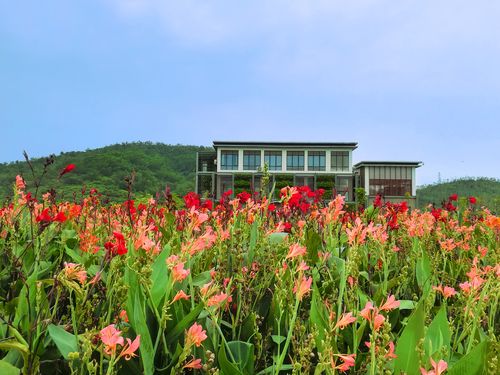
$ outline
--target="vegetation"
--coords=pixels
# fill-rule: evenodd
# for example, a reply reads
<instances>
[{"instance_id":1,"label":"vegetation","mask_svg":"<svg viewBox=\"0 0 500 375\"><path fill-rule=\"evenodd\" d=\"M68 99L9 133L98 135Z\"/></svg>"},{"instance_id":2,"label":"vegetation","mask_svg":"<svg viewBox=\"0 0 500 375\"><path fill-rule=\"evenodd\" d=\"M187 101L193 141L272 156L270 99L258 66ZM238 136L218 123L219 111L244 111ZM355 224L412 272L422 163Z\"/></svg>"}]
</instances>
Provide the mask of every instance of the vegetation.
<instances>
[{"instance_id":1,"label":"vegetation","mask_svg":"<svg viewBox=\"0 0 500 375\"><path fill-rule=\"evenodd\" d=\"M176 374L187 373L232 375L253 374L440 374L450 375L499 374L499 365L500 218L472 204L453 206L458 197L450 195L446 207L429 212L409 211L406 204L387 203L348 212L342 195L325 206L320 191L312 192L306 187L283 187L278 205L266 199L253 201L250 194L241 193L233 200L225 194L215 207L192 192L186 195L181 206L167 194L161 199L138 204L131 200L114 204L103 204L97 193L88 193L71 202L56 201L53 193L37 197L33 187L17 176L13 200L0 209L0 374ZM69 165L59 173L64 181L77 171Z\"/></svg>"},{"instance_id":2,"label":"vegetation","mask_svg":"<svg viewBox=\"0 0 500 375\"><path fill-rule=\"evenodd\" d=\"M44 192L54 189L58 194L58 199L72 199L74 194L80 194L82 187L94 188L114 202L126 199L127 195L127 184L124 179L135 171L134 192L138 195L153 195L159 191L163 191L167 185L175 192L182 195L194 189L196 162L196 152L209 149L197 146L170 145L147 142L115 144L114 145L82 152L74 152L62 153L53 159L55 168L50 168L42 179L39 191ZM19 161L0 165L0 200L12 195L12 182L16 175L22 175L29 185L34 186L34 178L27 161ZM77 165L75 170L60 180L56 178L60 170L70 163ZM31 159L34 170L38 171L43 169L46 158Z\"/></svg>"},{"instance_id":3,"label":"vegetation","mask_svg":"<svg viewBox=\"0 0 500 375\"><path fill-rule=\"evenodd\" d=\"M471 196L475 197L479 206L486 206L496 213L500 213L500 180L487 178L464 178L447 182L419 187L417 191L417 201L418 207L423 208L429 204L433 204L437 207L441 206L442 202L446 201L449 196L455 193L464 198Z\"/></svg>"}]
</instances>

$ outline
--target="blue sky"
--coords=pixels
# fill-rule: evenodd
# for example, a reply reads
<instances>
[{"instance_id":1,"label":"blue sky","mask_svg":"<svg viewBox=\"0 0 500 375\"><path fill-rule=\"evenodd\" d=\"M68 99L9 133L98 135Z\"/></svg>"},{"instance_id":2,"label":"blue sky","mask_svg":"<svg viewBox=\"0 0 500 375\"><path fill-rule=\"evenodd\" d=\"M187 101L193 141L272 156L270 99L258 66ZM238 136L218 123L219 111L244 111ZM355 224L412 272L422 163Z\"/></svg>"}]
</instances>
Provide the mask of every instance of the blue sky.
<instances>
[{"instance_id":1,"label":"blue sky","mask_svg":"<svg viewBox=\"0 0 500 375\"><path fill-rule=\"evenodd\" d=\"M99 147L119 142L145 140L177 144L210 145L212 140L319 141L358 141L353 160L421 160L425 165L417 171L418 184L435 182L439 172L444 180L464 176L500 177L500 2L478 0L473 2L460 0L424 1L257 0L251 1L72 0L22 1L0 0L0 163L21 159L23 149L33 156Z\"/></svg>"}]
</instances>

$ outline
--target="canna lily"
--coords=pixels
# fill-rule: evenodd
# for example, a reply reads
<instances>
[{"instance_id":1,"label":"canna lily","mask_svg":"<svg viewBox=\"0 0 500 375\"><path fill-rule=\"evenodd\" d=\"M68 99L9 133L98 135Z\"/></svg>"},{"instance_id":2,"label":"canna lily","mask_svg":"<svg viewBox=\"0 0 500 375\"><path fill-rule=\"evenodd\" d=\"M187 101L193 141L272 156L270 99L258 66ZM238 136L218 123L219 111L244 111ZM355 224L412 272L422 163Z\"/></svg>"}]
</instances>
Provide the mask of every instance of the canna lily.
<instances>
[{"instance_id":1,"label":"canna lily","mask_svg":"<svg viewBox=\"0 0 500 375\"><path fill-rule=\"evenodd\" d=\"M188 300L190 296L186 294L183 290L180 290L174 297L172 302L175 302L182 299L184 300Z\"/></svg>"},{"instance_id":2,"label":"canna lily","mask_svg":"<svg viewBox=\"0 0 500 375\"><path fill-rule=\"evenodd\" d=\"M306 247L304 247L296 243L296 244L291 245L289 249L289 252L285 259L293 258L299 256L305 255L307 251Z\"/></svg>"},{"instance_id":3,"label":"canna lily","mask_svg":"<svg viewBox=\"0 0 500 375\"><path fill-rule=\"evenodd\" d=\"M226 293L221 293L211 297L207 302L207 306L220 306L223 302L228 301L226 302L231 302L232 298Z\"/></svg>"},{"instance_id":4,"label":"canna lily","mask_svg":"<svg viewBox=\"0 0 500 375\"><path fill-rule=\"evenodd\" d=\"M195 346L199 347L203 341L207 338L206 332L207 331L203 330L202 326L195 322L189 329L186 334L186 346L190 346L194 344Z\"/></svg>"},{"instance_id":5,"label":"canna lily","mask_svg":"<svg viewBox=\"0 0 500 375\"><path fill-rule=\"evenodd\" d=\"M433 290L439 291L444 297L446 299L457 294L456 290L453 287L445 286L444 289L442 285L438 285L440 286L433 286Z\"/></svg>"},{"instance_id":6,"label":"canna lily","mask_svg":"<svg viewBox=\"0 0 500 375\"><path fill-rule=\"evenodd\" d=\"M112 324L100 330L100 338L105 346L105 353L109 355L113 355L116 351L118 345L123 346L124 340L121 335L121 331L117 330L114 324Z\"/></svg>"},{"instance_id":7,"label":"canna lily","mask_svg":"<svg viewBox=\"0 0 500 375\"><path fill-rule=\"evenodd\" d=\"M65 262L64 265L64 273L67 279L70 280L78 280L82 286L84 284L87 278L87 274L86 272L81 265L73 263L69 263Z\"/></svg>"},{"instance_id":8,"label":"canna lily","mask_svg":"<svg viewBox=\"0 0 500 375\"><path fill-rule=\"evenodd\" d=\"M293 290L294 293L296 293L298 300L302 300L303 296L307 294L310 290L312 282L312 277L307 278L303 277L304 278L300 281L301 282L297 281Z\"/></svg>"},{"instance_id":9,"label":"canna lily","mask_svg":"<svg viewBox=\"0 0 500 375\"><path fill-rule=\"evenodd\" d=\"M182 367L184 369L201 369L202 367L201 363L201 359L196 359L194 358L191 360Z\"/></svg>"},{"instance_id":10,"label":"canna lily","mask_svg":"<svg viewBox=\"0 0 500 375\"><path fill-rule=\"evenodd\" d=\"M395 296L394 295L390 295L387 300L380 308L380 310L385 311L389 311L396 308L400 306L400 302L395 300Z\"/></svg>"},{"instance_id":11,"label":"canna lily","mask_svg":"<svg viewBox=\"0 0 500 375\"><path fill-rule=\"evenodd\" d=\"M343 329L348 325L356 321L356 317L353 317L351 312L347 313L344 313L340 319L339 319L334 328L335 331L338 328Z\"/></svg>"},{"instance_id":12,"label":"canna lily","mask_svg":"<svg viewBox=\"0 0 500 375\"><path fill-rule=\"evenodd\" d=\"M180 262L172 268L172 272L173 280L179 282L183 280L189 275L190 271L189 269L184 269L184 262Z\"/></svg>"},{"instance_id":13,"label":"canna lily","mask_svg":"<svg viewBox=\"0 0 500 375\"><path fill-rule=\"evenodd\" d=\"M139 348L140 342L140 335L137 335L135 339L132 341L128 338L126 339L127 341L120 354L119 357L123 357L126 359L124 360L129 360L133 357L136 357L135 351Z\"/></svg>"},{"instance_id":14,"label":"canna lily","mask_svg":"<svg viewBox=\"0 0 500 375\"><path fill-rule=\"evenodd\" d=\"M437 364L431 357L430 361L432 366L433 366L433 370L428 371L423 368L420 368L421 375L439 375L445 372L448 366L447 362L443 361L445 360L440 360Z\"/></svg>"}]
</instances>

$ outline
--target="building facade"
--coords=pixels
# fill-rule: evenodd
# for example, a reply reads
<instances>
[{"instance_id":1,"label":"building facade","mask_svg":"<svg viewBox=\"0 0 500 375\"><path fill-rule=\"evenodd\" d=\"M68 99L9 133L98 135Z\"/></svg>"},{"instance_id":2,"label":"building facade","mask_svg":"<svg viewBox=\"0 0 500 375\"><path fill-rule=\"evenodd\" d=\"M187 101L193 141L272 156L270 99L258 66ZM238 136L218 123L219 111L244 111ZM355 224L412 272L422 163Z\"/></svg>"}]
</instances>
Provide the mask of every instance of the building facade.
<instances>
[{"instance_id":1,"label":"building facade","mask_svg":"<svg viewBox=\"0 0 500 375\"><path fill-rule=\"evenodd\" d=\"M213 141L214 152L201 152L197 154L196 192L208 198L218 199L224 191L231 190L236 194L243 190L254 193L261 192L264 174L269 176L268 186L275 186L276 191L285 186L308 186L313 190L321 188L327 192L327 197L333 194L344 194L347 201L355 201L354 188L363 186L370 197L374 191L397 193L402 198L415 195L415 169L421 163L397 163L383 164L388 162L364 162L353 165L353 151L358 147L356 142L333 143L321 142L308 143L290 142L241 142ZM389 183L395 187L372 187L377 183L385 183L386 168L389 168L387 174ZM397 191L395 180L402 181L403 187ZM407 185L407 170L410 177L410 185ZM400 168L394 171L394 178L391 179L393 168ZM262 173L266 168L268 173ZM384 178L380 178L382 171ZM403 172L405 179L401 178ZM410 186L409 191L404 190Z\"/></svg>"}]
</instances>

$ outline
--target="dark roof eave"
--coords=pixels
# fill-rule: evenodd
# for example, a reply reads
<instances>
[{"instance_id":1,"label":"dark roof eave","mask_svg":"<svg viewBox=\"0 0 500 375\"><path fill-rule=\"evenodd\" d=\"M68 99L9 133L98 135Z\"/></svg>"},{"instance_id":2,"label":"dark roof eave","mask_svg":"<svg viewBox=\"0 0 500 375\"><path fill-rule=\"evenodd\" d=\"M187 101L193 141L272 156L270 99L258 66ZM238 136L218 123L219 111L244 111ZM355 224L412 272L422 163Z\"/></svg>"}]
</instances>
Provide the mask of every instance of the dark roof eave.
<instances>
[{"instance_id":1,"label":"dark roof eave","mask_svg":"<svg viewBox=\"0 0 500 375\"><path fill-rule=\"evenodd\" d=\"M253 141L249 142L227 141L213 141L213 147L215 148L223 146L228 147L261 147L259 146L268 147L305 147L303 148L312 147L322 147L329 148L336 147L349 148L353 150L357 148L357 142L259 142Z\"/></svg>"},{"instance_id":2,"label":"dark roof eave","mask_svg":"<svg viewBox=\"0 0 500 375\"><path fill-rule=\"evenodd\" d=\"M424 162L420 161L361 161L352 166L354 167L352 168L358 168L364 166L413 166L417 168L422 166Z\"/></svg>"}]
</instances>

